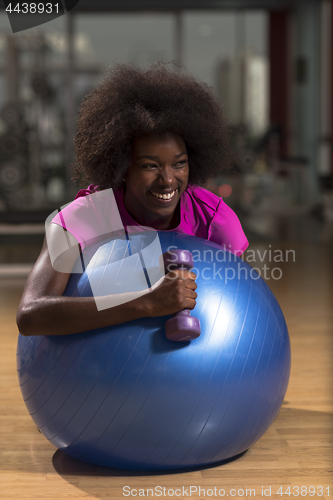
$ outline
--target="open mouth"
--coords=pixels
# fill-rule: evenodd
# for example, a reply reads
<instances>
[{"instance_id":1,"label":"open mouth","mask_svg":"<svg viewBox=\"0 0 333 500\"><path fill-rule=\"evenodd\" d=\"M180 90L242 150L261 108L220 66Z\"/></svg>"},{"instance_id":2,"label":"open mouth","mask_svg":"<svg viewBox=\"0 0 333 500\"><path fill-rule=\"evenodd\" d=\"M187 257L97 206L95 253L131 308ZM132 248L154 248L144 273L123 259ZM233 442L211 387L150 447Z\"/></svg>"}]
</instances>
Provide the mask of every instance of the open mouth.
<instances>
[{"instance_id":1,"label":"open mouth","mask_svg":"<svg viewBox=\"0 0 333 500\"><path fill-rule=\"evenodd\" d=\"M173 199L178 191L178 189L177 189L167 193L160 193L152 191L149 191L154 197L160 200L167 201L169 201Z\"/></svg>"}]
</instances>

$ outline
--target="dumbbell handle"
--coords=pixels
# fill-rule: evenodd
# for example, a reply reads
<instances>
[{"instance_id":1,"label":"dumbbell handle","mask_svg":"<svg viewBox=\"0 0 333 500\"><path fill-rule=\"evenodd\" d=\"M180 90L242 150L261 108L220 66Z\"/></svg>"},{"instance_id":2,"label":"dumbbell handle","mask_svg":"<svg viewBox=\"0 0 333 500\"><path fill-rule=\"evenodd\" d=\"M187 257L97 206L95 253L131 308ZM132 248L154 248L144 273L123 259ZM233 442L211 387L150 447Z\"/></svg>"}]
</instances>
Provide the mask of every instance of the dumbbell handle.
<instances>
[{"instance_id":1,"label":"dumbbell handle","mask_svg":"<svg viewBox=\"0 0 333 500\"><path fill-rule=\"evenodd\" d=\"M201 332L199 319L191 316L191 309L185 309L178 312L170 319L165 324L165 329L167 338L172 341L181 342L193 340L199 336ZM177 268L184 268L189 270L193 268L193 257L190 251L174 249L176 250L169 251L163 254L165 269L167 271Z\"/></svg>"}]
</instances>

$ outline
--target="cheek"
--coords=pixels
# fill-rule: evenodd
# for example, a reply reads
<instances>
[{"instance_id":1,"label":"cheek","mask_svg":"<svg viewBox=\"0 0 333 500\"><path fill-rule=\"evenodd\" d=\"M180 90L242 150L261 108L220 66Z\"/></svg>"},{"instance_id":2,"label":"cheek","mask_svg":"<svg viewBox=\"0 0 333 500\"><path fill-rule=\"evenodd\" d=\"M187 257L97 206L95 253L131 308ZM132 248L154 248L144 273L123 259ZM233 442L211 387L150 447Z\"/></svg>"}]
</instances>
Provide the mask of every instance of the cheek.
<instances>
[{"instance_id":1,"label":"cheek","mask_svg":"<svg viewBox=\"0 0 333 500\"><path fill-rule=\"evenodd\" d=\"M148 190L151 183L151 180L149 176L141 174L142 175L135 175L131 177L130 182L131 191L135 192L135 193L143 195Z\"/></svg>"},{"instance_id":2,"label":"cheek","mask_svg":"<svg viewBox=\"0 0 333 500\"><path fill-rule=\"evenodd\" d=\"M184 172L184 175L182 177L182 182L187 185L189 176L189 170L186 171L188 172Z\"/></svg>"}]
</instances>

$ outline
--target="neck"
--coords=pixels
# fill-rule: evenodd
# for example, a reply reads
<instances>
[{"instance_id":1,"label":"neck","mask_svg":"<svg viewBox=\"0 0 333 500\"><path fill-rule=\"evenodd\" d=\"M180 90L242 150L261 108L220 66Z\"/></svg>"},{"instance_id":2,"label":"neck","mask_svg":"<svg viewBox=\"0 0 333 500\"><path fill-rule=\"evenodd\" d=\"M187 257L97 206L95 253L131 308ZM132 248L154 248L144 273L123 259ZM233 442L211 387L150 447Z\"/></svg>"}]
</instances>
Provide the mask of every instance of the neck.
<instances>
[{"instance_id":1,"label":"neck","mask_svg":"<svg viewBox=\"0 0 333 500\"><path fill-rule=\"evenodd\" d=\"M178 204L173 214L169 216L165 217L140 217L140 214L137 213L135 214L129 209L125 206L126 209L135 222L143 226L151 227L157 230L168 230L176 228L180 222L180 209Z\"/></svg>"}]
</instances>

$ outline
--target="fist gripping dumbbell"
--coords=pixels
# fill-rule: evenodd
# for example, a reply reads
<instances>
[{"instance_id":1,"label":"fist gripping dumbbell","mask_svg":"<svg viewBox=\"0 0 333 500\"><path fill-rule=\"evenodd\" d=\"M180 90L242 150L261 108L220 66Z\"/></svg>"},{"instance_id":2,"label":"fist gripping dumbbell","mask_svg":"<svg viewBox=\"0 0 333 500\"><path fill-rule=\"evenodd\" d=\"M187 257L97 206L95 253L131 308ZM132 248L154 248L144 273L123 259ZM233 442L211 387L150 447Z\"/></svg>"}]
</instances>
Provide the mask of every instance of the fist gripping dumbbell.
<instances>
[{"instance_id":1,"label":"fist gripping dumbbell","mask_svg":"<svg viewBox=\"0 0 333 500\"><path fill-rule=\"evenodd\" d=\"M183 342L192 340L198 338L201 332L200 321L196 318L191 316L191 312L190 309L185 309L175 314L172 318L165 322L166 337L170 340L177 342ZM164 265L167 272L176 269L187 269L189 270L193 268L193 257L190 251L176 249L163 254Z\"/></svg>"}]
</instances>

